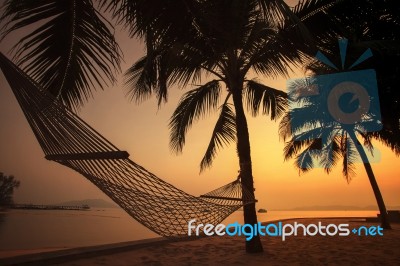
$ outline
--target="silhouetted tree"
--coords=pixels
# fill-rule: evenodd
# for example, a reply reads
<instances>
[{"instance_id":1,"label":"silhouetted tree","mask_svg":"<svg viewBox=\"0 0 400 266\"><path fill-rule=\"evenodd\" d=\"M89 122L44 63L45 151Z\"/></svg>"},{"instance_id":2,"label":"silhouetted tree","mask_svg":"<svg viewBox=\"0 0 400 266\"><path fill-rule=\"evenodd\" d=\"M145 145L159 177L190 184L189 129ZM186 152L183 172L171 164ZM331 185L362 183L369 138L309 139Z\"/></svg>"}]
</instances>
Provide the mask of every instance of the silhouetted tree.
<instances>
[{"instance_id":1,"label":"silhouetted tree","mask_svg":"<svg viewBox=\"0 0 400 266\"><path fill-rule=\"evenodd\" d=\"M287 14L275 6L265 6L269 14L280 14L267 17L257 1L227 0L207 1L188 11L192 14L192 26L183 37L177 36L174 42L167 41L168 45L162 43L150 51L127 71L126 75L131 97L135 100L140 101L147 98L154 92L160 102L167 97L167 88L174 84L185 86L191 81L198 82L203 75L209 75L211 80L184 94L170 120L170 147L177 152L181 152L185 143L187 131L195 121L212 112L219 112L219 117L212 133L210 142L200 165L201 170L210 167L218 149L231 142L236 141L242 187L248 190L254 197L254 190L249 132L244 105L254 115L260 114L270 115L273 120L279 117L284 111L286 102L284 92L269 87L247 77L250 71L270 77L287 74L287 68L300 63L304 54L297 48L305 46L303 36L299 34L300 29L293 22L293 15L287 7ZM244 223L249 224L257 224L257 217L254 203L244 206ZM263 251L258 235L246 243L246 251L251 252ZM225 96L221 86L226 87Z\"/></svg>"},{"instance_id":2,"label":"silhouetted tree","mask_svg":"<svg viewBox=\"0 0 400 266\"><path fill-rule=\"evenodd\" d=\"M307 129L305 134L316 139L312 141L308 138L302 140L292 139L285 145L285 159L296 156L296 164L302 171L306 171L313 167L311 158L325 156L324 167L328 173L339 157L343 157L343 173L349 182L352 173L352 163L357 154L361 157L377 201L381 216L383 228L390 228L385 205L370 164L363 148L359 143L356 135L364 139L364 144L372 150L372 138L377 139L390 148L396 155L400 155L400 95L399 90L400 78L400 38L398 33L400 29L400 2L393 0L368 0L364 1L352 0L339 1L322 12L315 13L302 21L316 37L318 49L326 53L335 65L340 66L341 61L336 44L337 38L346 38L350 40L350 44L346 59L344 72L367 48L373 50L373 58L351 70L376 69L383 129L376 132L369 132L358 125L343 128L337 125L328 125L320 122L324 115L318 107L320 103L304 101L303 109L298 112L315 112L315 121L304 121L304 125ZM335 73L338 71L313 59L306 68L316 75ZM329 0L305 0L298 5L299 15L317 2L328 4L333 2ZM290 119L288 115L282 121L281 133L285 138L289 138L289 131ZM333 134L330 138L319 136L324 128ZM319 149L325 147L324 151Z\"/></svg>"},{"instance_id":3,"label":"silhouetted tree","mask_svg":"<svg viewBox=\"0 0 400 266\"><path fill-rule=\"evenodd\" d=\"M386 229L391 228L387 215L385 204L367 155L364 148L359 141L357 137L361 137L364 141L364 146L371 151L373 151L371 137L368 133L368 128L376 118L374 113L369 111L362 116L365 120L351 124L347 124L341 123L334 119L330 119L327 104L323 99L327 99L328 95L310 95L291 100L294 107L289 114L288 112L281 121L280 129L280 133L284 140L287 140L284 148L284 154L285 160L295 157L295 167L302 172L307 172L314 168L318 168L323 167L328 175L341 157L343 166L342 171L348 183L354 174L354 164L360 157L363 163L372 188L380 211L382 227ZM300 88L309 88L312 83L313 77L308 79L292 83L293 89Z\"/></svg>"},{"instance_id":4,"label":"silhouetted tree","mask_svg":"<svg viewBox=\"0 0 400 266\"><path fill-rule=\"evenodd\" d=\"M12 175L7 176L0 172L0 206L8 206L13 204L13 196L14 190L18 188L20 186L20 182Z\"/></svg>"}]
</instances>

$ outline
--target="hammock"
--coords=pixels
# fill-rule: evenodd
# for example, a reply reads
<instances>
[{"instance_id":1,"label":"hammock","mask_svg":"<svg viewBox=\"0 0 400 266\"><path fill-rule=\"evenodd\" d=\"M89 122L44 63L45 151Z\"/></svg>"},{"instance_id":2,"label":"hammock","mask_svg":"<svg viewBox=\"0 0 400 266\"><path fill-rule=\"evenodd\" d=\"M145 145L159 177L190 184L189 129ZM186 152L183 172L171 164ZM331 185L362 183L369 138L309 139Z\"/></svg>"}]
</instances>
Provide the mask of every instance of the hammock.
<instances>
[{"instance_id":1,"label":"hammock","mask_svg":"<svg viewBox=\"0 0 400 266\"><path fill-rule=\"evenodd\" d=\"M55 161L76 171L88 179L137 221L159 235L167 237L174 237L187 236L187 224L189 220L196 219L196 223L210 223L215 225L220 223L229 215L244 205L254 203L255 199L251 194L241 183L240 176L234 181L224 186L198 197L192 196L164 181L129 159L129 154L125 151L121 151L76 115L48 92L43 89L20 69L2 54L0 52L0 66L12 90L44 153L47 160Z\"/></svg>"}]
</instances>

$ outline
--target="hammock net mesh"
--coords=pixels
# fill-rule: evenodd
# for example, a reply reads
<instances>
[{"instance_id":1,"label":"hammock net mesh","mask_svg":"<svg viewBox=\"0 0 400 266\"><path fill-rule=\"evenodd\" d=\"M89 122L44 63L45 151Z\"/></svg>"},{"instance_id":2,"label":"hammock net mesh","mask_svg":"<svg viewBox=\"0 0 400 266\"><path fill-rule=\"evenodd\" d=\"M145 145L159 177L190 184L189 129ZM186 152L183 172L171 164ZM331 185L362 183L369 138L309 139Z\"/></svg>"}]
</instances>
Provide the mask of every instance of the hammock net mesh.
<instances>
[{"instance_id":1,"label":"hammock net mesh","mask_svg":"<svg viewBox=\"0 0 400 266\"><path fill-rule=\"evenodd\" d=\"M255 200L246 188L241 185L240 178L222 187L198 197L189 194L164 181L131 160L128 153L117 148L54 97L44 90L34 81L2 54L0 54L0 66L9 84L47 159L59 163L76 171L88 179L136 220L151 230L162 236L169 237L175 237L188 236L187 225L189 220L196 219L196 223L210 223L215 225L221 222L232 213L244 205L254 203Z\"/></svg>"}]
</instances>

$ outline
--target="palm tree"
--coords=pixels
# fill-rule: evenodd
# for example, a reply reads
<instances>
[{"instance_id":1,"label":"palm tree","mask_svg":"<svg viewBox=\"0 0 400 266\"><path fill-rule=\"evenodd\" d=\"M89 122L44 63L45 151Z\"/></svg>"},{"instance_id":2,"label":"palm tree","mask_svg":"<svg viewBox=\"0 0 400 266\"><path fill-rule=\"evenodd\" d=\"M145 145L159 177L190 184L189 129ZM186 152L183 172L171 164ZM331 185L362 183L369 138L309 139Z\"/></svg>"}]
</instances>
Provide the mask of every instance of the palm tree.
<instances>
[{"instance_id":1,"label":"palm tree","mask_svg":"<svg viewBox=\"0 0 400 266\"><path fill-rule=\"evenodd\" d=\"M328 99L328 91L320 89L318 94L312 93L308 93L307 89L312 91L313 85L317 84L321 89L324 84L318 81L314 76L304 79L294 80L289 86L289 91L295 92L299 92L301 96L297 93L293 93L290 99L291 111L285 114L280 125L280 133L285 142L284 153L285 160L295 157L295 167L302 172L306 172L316 167L322 167L329 174L340 158L344 159L342 171L348 183L354 174L354 163L358 157L361 158L372 188L380 211L381 223L383 228L387 229L391 229L387 214L386 207L366 152L364 148L360 143L358 137L362 138L365 146L373 155L373 150L371 128L377 128L382 126L381 122L374 109L366 110L360 119L351 124L340 119L332 119L332 110L324 99ZM320 73L327 68L320 65L319 72ZM314 64L313 68L318 68Z\"/></svg>"},{"instance_id":2,"label":"palm tree","mask_svg":"<svg viewBox=\"0 0 400 266\"><path fill-rule=\"evenodd\" d=\"M219 110L219 117L214 128L208 147L200 164L201 171L211 166L218 149L236 140L237 152L239 160L242 187L254 194L254 189L249 134L244 105L247 104L248 109L254 116L261 112L270 116L274 120L283 113L286 103L284 92L271 88L247 77L250 71L267 76L286 75L288 66L298 64L304 56L298 49L303 40L294 38L297 29L291 21L290 17L281 14L282 19L274 20L270 17L266 17L260 8L257 1L211 1L189 10L193 17L192 27L183 38L177 38L174 42L162 43L150 51L127 71L126 76L132 99L140 102L155 93L160 103L167 98L167 88L173 84L185 86L191 81L198 82L203 75L213 76L209 81L184 94L170 120L170 146L176 152L181 152L186 140L186 133L193 123L207 114ZM257 224L255 204L244 205L244 222L248 224ZM251 252L262 252L262 247L258 236L246 243L246 251ZM222 86L226 86L226 94L222 94Z\"/></svg>"},{"instance_id":3,"label":"palm tree","mask_svg":"<svg viewBox=\"0 0 400 266\"><path fill-rule=\"evenodd\" d=\"M317 121L325 116L316 116L314 121L309 121L308 128L310 134L301 141L291 139L285 149L285 155L287 159L298 154L297 163L302 161L302 165L296 164L306 171L312 166L307 166L308 160L303 161L307 156L316 157L320 156L323 139L325 140L325 147L338 147L340 152L336 154L334 150L328 150L329 158L334 161L336 157L342 156L344 160L343 172L348 181L353 173L351 168L352 162L350 155L359 154L364 164L379 207L382 219L382 227L390 228L387 218L386 208L370 165L366 157L364 149L359 145L355 145L358 141L355 132L364 139L365 144L372 149L371 138L377 139L390 148L396 155L400 155L400 96L397 89L399 81L399 53L400 49L398 32L400 28L400 5L398 1L387 0L349 1L340 1L321 12L317 12L310 16L302 16L302 13L307 11L308 7L314 5L315 0L307 0L301 2L295 9L296 14L304 18L302 21L316 37L318 48L328 55L336 65L340 65L340 57L335 57L338 53L337 47L333 45L338 38L346 38L350 40L350 51L347 62L354 62L363 50L371 49L374 55L372 59L364 63L361 69L376 69L382 120L382 130L374 132L366 132L357 125L353 128L346 128L342 139L334 135L333 142L329 145L327 137L321 139L307 138L320 135ZM325 66L314 60L307 64L306 68L316 75L332 73L333 69ZM289 138L289 116L284 116L281 131L285 138ZM325 169L329 172L332 165L327 164ZM316 102L311 102L309 106L315 106ZM325 1L327 5L330 1ZM315 113L319 115L324 113ZM299 152L304 148L302 153Z\"/></svg>"}]
</instances>

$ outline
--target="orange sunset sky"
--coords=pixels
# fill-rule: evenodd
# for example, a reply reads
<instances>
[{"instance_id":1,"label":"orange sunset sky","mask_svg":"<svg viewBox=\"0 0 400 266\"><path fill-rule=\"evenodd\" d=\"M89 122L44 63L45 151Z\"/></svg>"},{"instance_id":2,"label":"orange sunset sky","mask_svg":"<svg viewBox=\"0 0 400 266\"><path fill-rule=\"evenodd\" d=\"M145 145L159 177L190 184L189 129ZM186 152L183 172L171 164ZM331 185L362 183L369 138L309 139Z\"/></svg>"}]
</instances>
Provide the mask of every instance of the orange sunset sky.
<instances>
[{"instance_id":1,"label":"orange sunset sky","mask_svg":"<svg viewBox=\"0 0 400 266\"><path fill-rule=\"evenodd\" d=\"M158 110L155 98L138 105L129 101L125 96L127 90L122 87L123 79L120 73L117 85L95 92L94 96L79 112L81 117L118 147L129 152L132 160L141 165L163 179L191 194L199 195L236 179L239 167L234 144L220 151L211 169L199 175L199 163L206 149L217 117L213 115L195 124L189 132L183 154L177 156L169 150L169 140L168 121L182 94L190 88L171 88L168 103ZM362 164L357 164L356 175L349 185L342 175L340 162L331 174L327 175L323 170L319 169L300 175L293 165L293 161L283 162L283 141L278 138L278 122L271 122L268 117L261 116L254 118L248 115L256 194L259 201L257 208L284 209L302 206L327 205L352 205L361 207L376 204L368 179ZM14 96L2 73L0 73L0 171L6 174L13 174L22 184L15 194L15 202L20 203L56 203L69 200L93 198L109 199L103 193L82 176L65 167L46 160ZM382 153L380 162L372 164L378 183L387 206L400 206L400 159L375 140L375 147ZM118 26L115 33L124 53L123 72L145 53L143 45L135 39L130 39ZM285 91L286 78L270 79L266 77L257 77L267 84ZM10 58L9 47L19 36L15 34L2 41L0 50ZM302 71L298 70L291 77L302 77Z\"/></svg>"}]
</instances>

